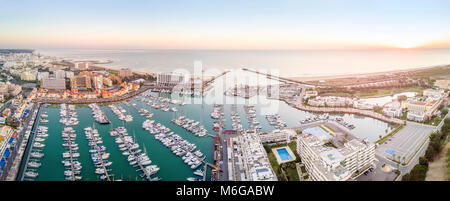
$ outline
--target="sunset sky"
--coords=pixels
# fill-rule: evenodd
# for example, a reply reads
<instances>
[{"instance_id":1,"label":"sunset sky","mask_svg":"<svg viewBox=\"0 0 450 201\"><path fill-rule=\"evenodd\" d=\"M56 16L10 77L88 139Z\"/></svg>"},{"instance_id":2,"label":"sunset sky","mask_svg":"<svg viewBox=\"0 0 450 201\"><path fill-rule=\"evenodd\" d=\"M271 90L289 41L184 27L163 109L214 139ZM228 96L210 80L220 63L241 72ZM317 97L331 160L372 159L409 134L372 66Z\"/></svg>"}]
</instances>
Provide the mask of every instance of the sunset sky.
<instances>
[{"instance_id":1,"label":"sunset sky","mask_svg":"<svg viewBox=\"0 0 450 201\"><path fill-rule=\"evenodd\" d=\"M0 0L0 48L143 48L166 49L327 49L380 48L410 48L431 47L450 48L450 0L411 0L407 1L397 0L393 1L377 0L294 0L290 1L242 0L238 1L232 0L221 1L209 0L166 0L155 1L147 0L99 0L95 1L77 0L52 1L48 0Z\"/></svg>"}]
</instances>

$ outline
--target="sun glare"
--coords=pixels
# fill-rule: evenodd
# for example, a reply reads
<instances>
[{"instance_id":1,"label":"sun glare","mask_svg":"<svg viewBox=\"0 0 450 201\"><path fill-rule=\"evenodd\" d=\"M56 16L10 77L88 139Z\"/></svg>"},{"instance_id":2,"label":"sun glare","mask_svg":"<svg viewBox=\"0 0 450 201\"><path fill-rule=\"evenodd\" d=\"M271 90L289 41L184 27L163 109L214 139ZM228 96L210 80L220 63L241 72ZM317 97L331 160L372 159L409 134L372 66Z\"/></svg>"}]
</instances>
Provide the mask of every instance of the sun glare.
<instances>
[{"instance_id":1,"label":"sun glare","mask_svg":"<svg viewBox=\"0 0 450 201\"><path fill-rule=\"evenodd\" d=\"M396 43L394 43L395 48L396 47L406 49L414 48L420 46L421 44L414 41L400 41Z\"/></svg>"}]
</instances>

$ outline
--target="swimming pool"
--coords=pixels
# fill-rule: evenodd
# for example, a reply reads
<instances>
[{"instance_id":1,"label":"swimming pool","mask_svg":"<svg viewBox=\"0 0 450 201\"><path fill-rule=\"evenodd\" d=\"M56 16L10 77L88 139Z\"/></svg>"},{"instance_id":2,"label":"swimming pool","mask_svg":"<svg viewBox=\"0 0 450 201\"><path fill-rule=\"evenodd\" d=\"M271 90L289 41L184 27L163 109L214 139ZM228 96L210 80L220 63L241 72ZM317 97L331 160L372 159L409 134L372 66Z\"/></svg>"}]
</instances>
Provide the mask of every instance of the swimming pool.
<instances>
[{"instance_id":1,"label":"swimming pool","mask_svg":"<svg viewBox=\"0 0 450 201\"><path fill-rule=\"evenodd\" d=\"M277 152L280 157L281 160L283 161L292 160L293 158L288 152L286 148L281 148L276 150L278 151Z\"/></svg>"}]
</instances>

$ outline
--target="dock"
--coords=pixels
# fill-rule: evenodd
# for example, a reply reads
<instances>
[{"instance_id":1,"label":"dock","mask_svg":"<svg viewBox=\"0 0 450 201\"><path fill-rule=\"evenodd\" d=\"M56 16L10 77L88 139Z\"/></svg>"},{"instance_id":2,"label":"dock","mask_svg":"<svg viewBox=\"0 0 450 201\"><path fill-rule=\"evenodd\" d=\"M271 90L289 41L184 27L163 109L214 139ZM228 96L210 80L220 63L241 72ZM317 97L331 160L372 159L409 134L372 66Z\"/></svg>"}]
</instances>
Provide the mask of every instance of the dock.
<instances>
[{"instance_id":1,"label":"dock","mask_svg":"<svg viewBox=\"0 0 450 201\"><path fill-rule=\"evenodd\" d=\"M99 155L99 157L101 165L105 172L106 180L107 181L111 181L110 176L106 167L104 161L102 157L103 157L103 154L99 154L100 153L102 153L101 150L98 145L96 141L94 140L91 141L95 144L91 147L94 147L97 151L97 155L98 153ZM95 129L94 127L93 129Z\"/></svg>"},{"instance_id":2,"label":"dock","mask_svg":"<svg viewBox=\"0 0 450 201\"><path fill-rule=\"evenodd\" d=\"M159 181L159 179L157 178L151 178L151 174L150 176L148 173L140 162L137 162L137 164L139 168L137 171L142 171L145 175L146 179L149 181ZM131 147L125 146L126 147L128 152L134 157L135 157L135 153L129 148ZM123 137L123 136L120 132L119 135L120 135L122 139Z\"/></svg>"}]
</instances>

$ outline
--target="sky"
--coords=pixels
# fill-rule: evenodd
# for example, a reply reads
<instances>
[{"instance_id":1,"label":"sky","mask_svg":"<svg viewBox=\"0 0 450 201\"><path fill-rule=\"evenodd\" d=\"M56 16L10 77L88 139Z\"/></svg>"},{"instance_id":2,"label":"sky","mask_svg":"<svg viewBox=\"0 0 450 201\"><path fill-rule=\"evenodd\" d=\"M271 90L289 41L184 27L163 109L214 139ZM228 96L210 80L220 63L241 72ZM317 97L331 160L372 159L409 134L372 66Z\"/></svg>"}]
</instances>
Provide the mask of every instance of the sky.
<instances>
[{"instance_id":1,"label":"sky","mask_svg":"<svg viewBox=\"0 0 450 201\"><path fill-rule=\"evenodd\" d=\"M158 0L66 0L62 1L48 0L0 0L0 48L120 48L165 49L328 49L393 48L450 48L450 0L396 0L392 1L378 0L271 0Z\"/></svg>"}]
</instances>

